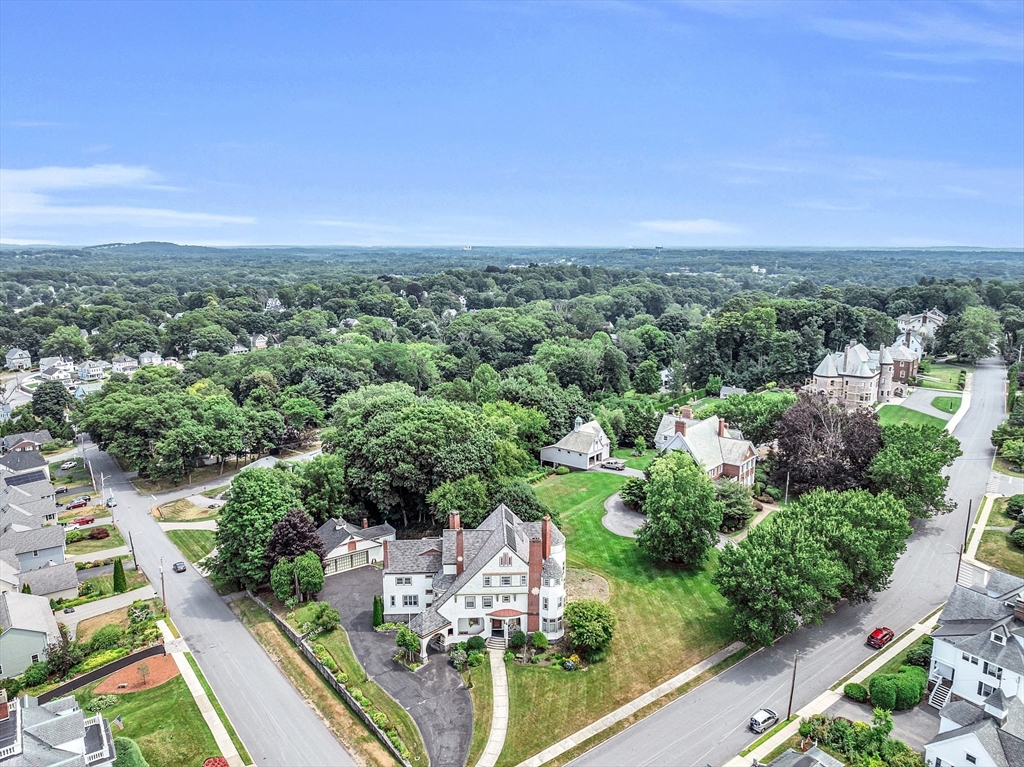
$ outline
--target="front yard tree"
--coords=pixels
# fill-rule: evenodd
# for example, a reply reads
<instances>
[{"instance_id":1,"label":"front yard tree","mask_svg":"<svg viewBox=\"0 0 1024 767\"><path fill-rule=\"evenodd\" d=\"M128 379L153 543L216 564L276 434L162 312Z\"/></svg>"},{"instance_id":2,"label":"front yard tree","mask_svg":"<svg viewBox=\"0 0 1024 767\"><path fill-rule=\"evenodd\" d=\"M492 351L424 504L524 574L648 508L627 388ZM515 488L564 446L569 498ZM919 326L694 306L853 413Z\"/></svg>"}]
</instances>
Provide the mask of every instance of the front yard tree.
<instances>
[{"instance_id":1,"label":"front yard tree","mask_svg":"<svg viewBox=\"0 0 1024 767\"><path fill-rule=\"evenodd\" d=\"M66 410L74 401L64 385L57 381L44 381L33 392L31 405L32 413L42 421L49 419L58 423L64 423Z\"/></svg>"},{"instance_id":2,"label":"front yard tree","mask_svg":"<svg viewBox=\"0 0 1024 767\"><path fill-rule=\"evenodd\" d=\"M945 496L949 480L943 473L962 454L959 441L939 425L914 426L907 424L885 426L882 437L883 447L873 460L866 474L876 492L887 491L901 501L912 518L921 518L953 511L957 505Z\"/></svg>"},{"instance_id":3,"label":"front yard tree","mask_svg":"<svg viewBox=\"0 0 1024 767\"><path fill-rule=\"evenodd\" d=\"M1001 330L997 314L990 308L982 306L972 306L966 308L959 318L959 322L952 333L948 350L957 355L960 360L974 362L981 358L990 356L992 352L993 342Z\"/></svg>"},{"instance_id":4,"label":"front yard tree","mask_svg":"<svg viewBox=\"0 0 1024 767\"><path fill-rule=\"evenodd\" d=\"M444 482L428 494L426 499L431 508L436 521L443 525L447 523L450 513L461 513L464 526L472 528L481 522L489 510L488 494L486 486L475 474Z\"/></svg>"},{"instance_id":5,"label":"front yard tree","mask_svg":"<svg viewBox=\"0 0 1024 767\"><path fill-rule=\"evenodd\" d=\"M302 498L302 505L318 525L338 514L338 509L343 506L346 498L344 479L344 467L341 457L334 455L324 454L296 467L297 489Z\"/></svg>"},{"instance_id":6,"label":"front yard tree","mask_svg":"<svg viewBox=\"0 0 1024 767\"><path fill-rule=\"evenodd\" d=\"M723 505L723 517L720 529L724 532L730 532L741 529L754 515L755 511L752 501L750 488L730 479L719 479L714 483L717 500L721 501Z\"/></svg>"},{"instance_id":7,"label":"front yard tree","mask_svg":"<svg viewBox=\"0 0 1024 767\"><path fill-rule=\"evenodd\" d=\"M401 624L396 637L396 645L405 652L407 662L411 661L414 655L418 654L420 650L420 644L419 637L407 627Z\"/></svg>"},{"instance_id":8,"label":"front yard tree","mask_svg":"<svg viewBox=\"0 0 1024 767\"><path fill-rule=\"evenodd\" d=\"M252 468L241 472L232 483L231 497L222 508L216 537L217 555L213 568L218 577L224 580L237 579L244 588L254 588L266 582L269 574L266 558L267 548L275 523L284 517L289 509L298 503L292 487L280 481L273 469Z\"/></svg>"},{"instance_id":9,"label":"front yard tree","mask_svg":"<svg viewBox=\"0 0 1024 767\"><path fill-rule=\"evenodd\" d=\"M285 516L274 524L266 549L268 567L272 567L282 559L293 559L312 550L322 562L326 555L323 542L312 519L301 508L291 507Z\"/></svg>"},{"instance_id":10,"label":"front yard tree","mask_svg":"<svg viewBox=\"0 0 1024 767\"><path fill-rule=\"evenodd\" d=\"M280 559L273 567L270 573L270 582L272 590L276 598L281 602L285 602L294 595L295 590L294 565L291 560L285 559Z\"/></svg>"},{"instance_id":11,"label":"front yard tree","mask_svg":"<svg viewBox=\"0 0 1024 767\"><path fill-rule=\"evenodd\" d=\"M705 418L715 414L722 417L731 425L741 430L746 438L759 445L774 440L776 426L783 413L796 402L796 397L787 391L776 391L768 394L750 393L713 401L699 411L698 417Z\"/></svg>"},{"instance_id":12,"label":"front yard tree","mask_svg":"<svg viewBox=\"0 0 1024 767\"><path fill-rule=\"evenodd\" d=\"M127 591L127 581L124 569L122 558L117 558L114 563L113 576L112 581L113 593L118 594Z\"/></svg>"},{"instance_id":13,"label":"front yard tree","mask_svg":"<svg viewBox=\"0 0 1024 767\"><path fill-rule=\"evenodd\" d=\"M657 364L652 358L640 363L636 370L633 383L634 388L638 393L645 394L655 394L660 390L662 381Z\"/></svg>"},{"instance_id":14,"label":"front yard tree","mask_svg":"<svg viewBox=\"0 0 1024 767\"><path fill-rule=\"evenodd\" d=\"M604 653L612 639L616 623L614 614L609 606L599 600L585 599L567 603L564 612L564 618L568 627L573 648L590 659L596 659Z\"/></svg>"},{"instance_id":15,"label":"front yard tree","mask_svg":"<svg viewBox=\"0 0 1024 767\"><path fill-rule=\"evenodd\" d=\"M717 532L722 523L724 505L717 500L714 483L688 453L676 450L651 465L644 506L648 520L638 531L638 544L643 551L658 561L678 564L691 569L699 568L718 539Z\"/></svg>"},{"instance_id":16,"label":"front yard tree","mask_svg":"<svg viewBox=\"0 0 1024 767\"><path fill-rule=\"evenodd\" d=\"M788 474L791 494L799 494L818 487L833 490L844 490L862 486L865 473L882 446L882 430L876 413L866 408L847 410L843 405L830 401L824 394L801 394L797 402L781 416L777 430L778 449L774 481L778 487L784 487Z\"/></svg>"},{"instance_id":17,"label":"front yard tree","mask_svg":"<svg viewBox=\"0 0 1024 767\"><path fill-rule=\"evenodd\" d=\"M294 559L294 570L299 593L307 598L318 593L323 590L325 578L322 562L316 552L310 551Z\"/></svg>"},{"instance_id":18,"label":"front yard tree","mask_svg":"<svg viewBox=\"0 0 1024 767\"><path fill-rule=\"evenodd\" d=\"M40 348L40 356L52 356L69 357L76 361L84 360L88 353L88 345L86 339L81 336L80 330L76 325L57 327L43 342Z\"/></svg>"}]
</instances>

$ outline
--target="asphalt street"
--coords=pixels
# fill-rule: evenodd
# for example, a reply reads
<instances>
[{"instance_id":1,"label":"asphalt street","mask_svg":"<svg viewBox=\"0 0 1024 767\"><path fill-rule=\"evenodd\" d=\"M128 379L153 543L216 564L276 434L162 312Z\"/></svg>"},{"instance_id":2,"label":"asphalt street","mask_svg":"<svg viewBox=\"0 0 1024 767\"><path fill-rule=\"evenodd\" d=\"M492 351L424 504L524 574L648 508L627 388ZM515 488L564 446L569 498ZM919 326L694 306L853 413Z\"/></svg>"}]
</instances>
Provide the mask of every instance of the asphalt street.
<instances>
[{"instance_id":1,"label":"asphalt street","mask_svg":"<svg viewBox=\"0 0 1024 767\"><path fill-rule=\"evenodd\" d=\"M214 691L250 753L254 764L287 767L355 766L355 762L212 587L193 567L180 574L171 572L170 565L183 558L149 513L154 500L137 492L111 457L87 443L86 454L96 472L108 476L107 486L118 494L119 505L114 511L115 522L126 540L133 540L140 567L153 578L157 595L162 591L159 572L162 560L165 569L166 599L172 619L187 642ZM160 500L196 493L195 489L164 495Z\"/></svg>"},{"instance_id":2,"label":"asphalt street","mask_svg":"<svg viewBox=\"0 0 1024 767\"><path fill-rule=\"evenodd\" d=\"M976 367L970 409L954 433L962 444L963 456L951 467L949 495L959 506L952 514L916 522L906 552L896 566L890 588L870 603L850 607L844 602L821 625L800 630L780 640L775 646L760 650L707 683L578 758L571 764L590 767L605 766L677 765L683 767L724 764L757 738L745 728L751 714L763 705L772 708L782 716L786 715L794 655L800 652L793 711L804 706L874 654L865 644L866 635L876 626L887 625L899 635L944 602L955 582L959 548L964 540L969 501L976 512L988 485L994 452L989 435L1003 419L1005 368L994 358Z\"/></svg>"}]
</instances>

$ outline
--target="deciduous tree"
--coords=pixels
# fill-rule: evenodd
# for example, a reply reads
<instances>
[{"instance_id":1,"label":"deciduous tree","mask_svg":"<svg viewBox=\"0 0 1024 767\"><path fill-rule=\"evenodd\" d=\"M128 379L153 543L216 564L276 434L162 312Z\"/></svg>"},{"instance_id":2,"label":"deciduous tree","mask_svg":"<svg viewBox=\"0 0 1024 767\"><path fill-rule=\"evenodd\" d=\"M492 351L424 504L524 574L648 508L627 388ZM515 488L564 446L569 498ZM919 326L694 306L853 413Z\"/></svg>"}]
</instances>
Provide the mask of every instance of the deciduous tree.
<instances>
[{"instance_id":1,"label":"deciduous tree","mask_svg":"<svg viewBox=\"0 0 1024 767\"><path fill-rule=\"evenodd\" d=\"M939 425L914 426L907 424L885 426L882 436L883 447L873 460L867 472L872 488L877 492L887 491L901 501L913 519L951 512L957 505L945 496L949 480L943 473L962 454L959 441Z\"/></svg>"}]
</instances>

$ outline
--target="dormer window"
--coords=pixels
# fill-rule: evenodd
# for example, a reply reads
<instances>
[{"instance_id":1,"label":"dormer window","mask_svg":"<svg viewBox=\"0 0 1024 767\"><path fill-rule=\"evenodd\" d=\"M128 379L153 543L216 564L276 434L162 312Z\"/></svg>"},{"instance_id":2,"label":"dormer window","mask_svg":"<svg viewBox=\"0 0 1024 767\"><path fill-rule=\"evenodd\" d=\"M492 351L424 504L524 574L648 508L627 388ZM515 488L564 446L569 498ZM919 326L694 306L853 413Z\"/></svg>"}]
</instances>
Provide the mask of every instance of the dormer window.
<instances>
[{"instance_id":1,"label":"dormer window","mask_svg":"<svg viewBox=\"0 0 1024 767\"><path fill-rule=\"evenodd\" d=\"M1006 637L998 632L992 632L990 636L991 640L992 641L1000 645L1005 646L1006 642Z\"/></svg>"},{"instance_id":2,"label":"dormer window","mask_svg":"<svg viewBox=\"0 0 1024 767\"><path fill-rule=\"evenodd\" d=\"M499 560L499 566L504 567L512 567L513 561L511 555L506 552L502 554Z\"/></svg>"}]
</instances>

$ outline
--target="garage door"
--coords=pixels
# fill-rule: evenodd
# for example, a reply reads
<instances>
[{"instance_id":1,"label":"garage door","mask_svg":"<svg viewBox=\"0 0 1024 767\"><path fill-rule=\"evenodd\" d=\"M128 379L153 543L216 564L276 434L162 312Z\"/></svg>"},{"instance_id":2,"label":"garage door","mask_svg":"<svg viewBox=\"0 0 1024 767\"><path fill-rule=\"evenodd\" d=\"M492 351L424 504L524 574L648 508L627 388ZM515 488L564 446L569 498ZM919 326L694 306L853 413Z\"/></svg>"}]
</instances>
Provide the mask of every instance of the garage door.
<instances>
[{"instance_id":1,"label":"garage door","mask_svg":"<svg viewBox=\"0 0 1024 767\"><path fill-rule=\"evenodd\" d=\"M364 566L369 564L369 550L347 554L337 557L328 560L325 567L325 575L329 575L349 570L358 567Z\"/></svg>"}]
</instances>

